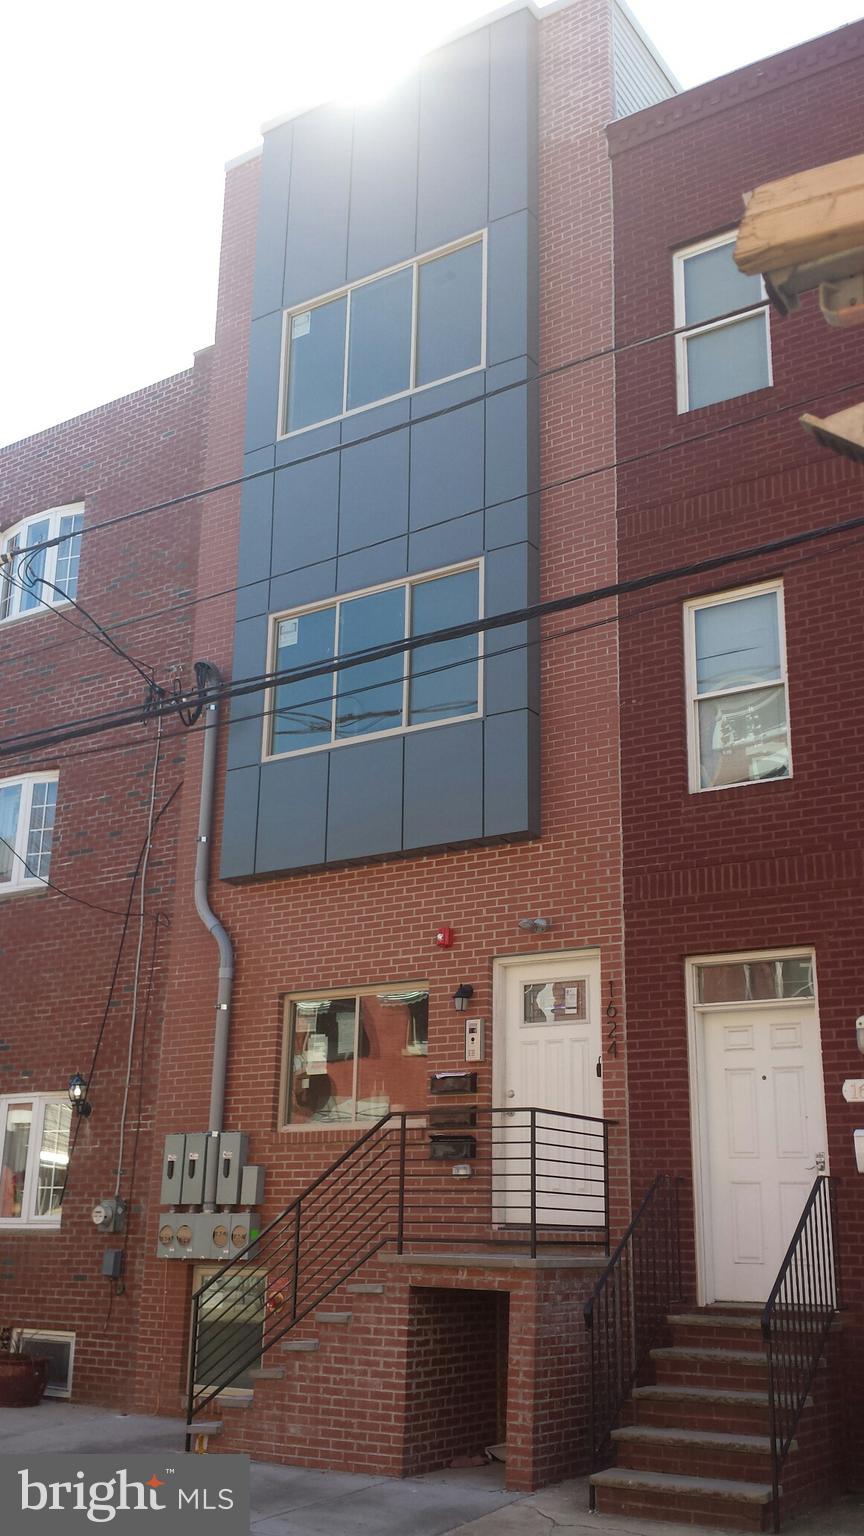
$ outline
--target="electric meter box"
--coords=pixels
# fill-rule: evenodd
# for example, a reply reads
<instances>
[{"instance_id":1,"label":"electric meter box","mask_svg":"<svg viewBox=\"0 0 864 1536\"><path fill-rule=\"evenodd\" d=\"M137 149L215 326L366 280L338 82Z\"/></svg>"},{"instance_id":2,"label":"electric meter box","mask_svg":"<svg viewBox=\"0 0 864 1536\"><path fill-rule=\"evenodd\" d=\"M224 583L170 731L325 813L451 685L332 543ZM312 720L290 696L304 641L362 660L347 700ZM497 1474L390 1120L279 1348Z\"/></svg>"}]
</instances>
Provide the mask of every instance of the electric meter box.
<instances>
[{"instance_id":1,"label":"electric meter box","mask_svg":"<svg viewBox=\"0 0 864 1536\"><path fill-rule=\"evenodd\" d=\"M242 1199L240 1192L242 1171L248 1151L248 1136L241 1132L222 1132L219 1138L217 1179L216 1184L216 1204L223 1206L237 1206Z\"/></svg>"},{"instance_id":2,"label":"electric meter box","mask_svg":"<svg viewBox=\"0 0 864 1536\"><path fill-rule=\"evenodd\" d=\"M172 1134L165 1137L160 1201L162 1205L172 1206L180 1204L183 1175L183 1167L186 1138L184 1134Z\"/></svg>"},{"instance_id":3,"label":"electric meter box","mask_svg":"<svg viewBox=\"0 0 864 1536\"><path fill-rule=\"evenodd\" d=\"M182 1164L182 1180L180 1202L185 1205L199 1205L204 1202L205 1168L208 1138L206 1134L190 1134L185 1137L185 1146Z\"/></svg>"},{"instance_id":4,"label":"electric meter box","mask_svg":"<svg viewBox=\"0 0 864 1536\"><path fill-rule=\"evenodd\" d=\"M265 1169L260 1165L245 1165L242 1170L239 1200L240 1205L244 1207L254 1207L262 1204L264 1199Z\"/></svg>"}]
</instances>

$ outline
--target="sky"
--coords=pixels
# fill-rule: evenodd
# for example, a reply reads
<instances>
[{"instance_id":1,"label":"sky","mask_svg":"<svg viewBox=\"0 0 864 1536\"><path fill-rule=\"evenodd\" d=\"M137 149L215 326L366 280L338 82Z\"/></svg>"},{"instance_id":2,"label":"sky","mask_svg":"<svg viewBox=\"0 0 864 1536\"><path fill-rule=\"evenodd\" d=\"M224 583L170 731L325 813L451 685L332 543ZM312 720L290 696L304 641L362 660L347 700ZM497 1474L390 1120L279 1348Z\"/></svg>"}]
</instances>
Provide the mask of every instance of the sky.
<instances>
[{"instance_id":1,"label":"sky","mask_svg":"<svg viewBox=\"0 0 864 1536\"><path fill-rule=\"evenodd\" d=\"M146 7L99 0L34 0L4 10L4 64L0 104L4 213L0 261L0 444L8 444L191 365L193 352L212 342L225 161L259 144L261 123L325 99L370 97L449 32L498 7L498 0L249 0L242 6L217 0L148 0ZM693 0L631 0L631 9L685 88L859 18L863 0L725 0L722 6L694 5Z\"/></svg>"}]
</instances>

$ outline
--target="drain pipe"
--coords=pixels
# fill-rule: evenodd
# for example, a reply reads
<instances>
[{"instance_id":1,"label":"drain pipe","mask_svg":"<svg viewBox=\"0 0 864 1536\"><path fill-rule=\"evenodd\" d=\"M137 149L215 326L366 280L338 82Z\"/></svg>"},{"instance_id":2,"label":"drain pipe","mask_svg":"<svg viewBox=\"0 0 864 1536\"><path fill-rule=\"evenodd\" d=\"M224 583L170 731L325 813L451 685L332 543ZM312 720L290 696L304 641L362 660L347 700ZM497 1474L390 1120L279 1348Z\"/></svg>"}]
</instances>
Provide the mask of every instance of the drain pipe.
<instances>
[{"instance_id":1,"label":"drain pipe","mask_svg":"<svg viewBox=\"0 0 864 1536\"><path fill-rule=\"evenodd\" d=\"M217 1137L223 1128L224 1104L231 1002L234 971L233 948L227 932L210 906L208 891L210 864L210 845L216 762L219 737L219 703L213 699L204 706L204 740L194 888L196 910L203 924L216 941L219 951L218 983L213 1045L210 1106L208 1131L211 1137ZM212 1150L209 1141L205 1163L204 1210L214 1210L218 1165L218 1143ZM221 685L222 676L212 663L196 664L199 685Z\"/></svg>"}]
</instances>

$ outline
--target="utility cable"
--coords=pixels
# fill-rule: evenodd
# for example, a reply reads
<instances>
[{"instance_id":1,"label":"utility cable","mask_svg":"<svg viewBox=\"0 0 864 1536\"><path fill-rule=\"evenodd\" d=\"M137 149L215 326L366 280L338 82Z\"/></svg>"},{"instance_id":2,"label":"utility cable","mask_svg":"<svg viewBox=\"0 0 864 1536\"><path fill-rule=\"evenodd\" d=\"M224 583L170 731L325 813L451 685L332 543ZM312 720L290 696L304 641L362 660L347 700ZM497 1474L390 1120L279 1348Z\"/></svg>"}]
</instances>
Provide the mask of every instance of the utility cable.
<instances>
[{"instance_id":1,"label":"utility cable","mask_svg":"<svg viewBox=\"0 0 864 1536\"><path fill-rule=\"evenodd\" d=\"M146 667L126 652L101 624L73 597L63 588L47 579L44 575L33 576L31 563L38 551L27 551L18 566L24 573L24 583L16 576L12 578L21 589L30 593L48 610L71 622L66 614L45 598L36 590L37 586L47 587L64 601L69 603L94 627L95 635L73 623L74 627L96 642L105 646L116 656L129 664L144 682L150 694L155 690L155 673L153 667Z\"/></svg>"},{"instance_id":2,"label":"utility cable","mask_svg":"<svg viewBox=\"0 0 864 1536\"><path fill-rule=\"evenodd\" d=\"M14 856L18 858L26 871L31 877L63 898L89 909L117 917L124 917L124 912L120 909L110 908L77 896L60 887L45 876L39 874L16 849L13 843L0 834L0 844L4 845ZM157 923L164 920L164 914L158 912L152 920Z\"/></svg>"}]
</instances>

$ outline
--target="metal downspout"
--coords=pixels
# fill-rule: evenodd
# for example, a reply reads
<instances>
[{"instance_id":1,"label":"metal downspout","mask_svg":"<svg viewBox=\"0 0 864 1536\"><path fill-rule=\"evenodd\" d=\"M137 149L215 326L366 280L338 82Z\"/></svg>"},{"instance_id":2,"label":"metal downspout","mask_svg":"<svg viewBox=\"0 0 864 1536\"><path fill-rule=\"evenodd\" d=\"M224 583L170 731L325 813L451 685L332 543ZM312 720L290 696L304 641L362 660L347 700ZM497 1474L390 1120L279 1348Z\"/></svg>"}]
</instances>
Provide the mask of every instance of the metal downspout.
<instances>
[{"instance_id":1,"label":"metal downspout","mask_svg":"<svg viewBox=\"0 0 864 1536\"><path fill-rule=\"evenodd\" d=\"M219 735L219 703L211 700L204 707L204 740L194 888L196 910L204 926L216 941L219 951L218 983L214 1032L208 1133L217 1135L223 1128L224 1104L234 965L233 948L227 932L211 908L209 900L210 844L216 763ZM207 1156L204 1197L206 1206L214 1203L217 1168L217 1158ZM217 667L207 664L209 681L220 685L222 679Z\"/></svg>"}]
</instances>

